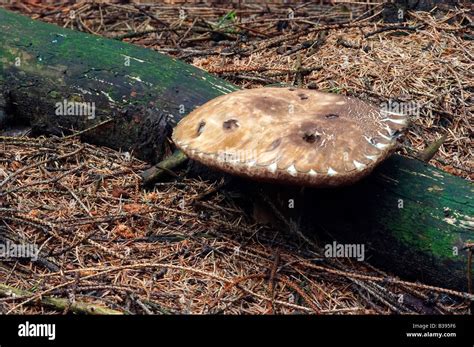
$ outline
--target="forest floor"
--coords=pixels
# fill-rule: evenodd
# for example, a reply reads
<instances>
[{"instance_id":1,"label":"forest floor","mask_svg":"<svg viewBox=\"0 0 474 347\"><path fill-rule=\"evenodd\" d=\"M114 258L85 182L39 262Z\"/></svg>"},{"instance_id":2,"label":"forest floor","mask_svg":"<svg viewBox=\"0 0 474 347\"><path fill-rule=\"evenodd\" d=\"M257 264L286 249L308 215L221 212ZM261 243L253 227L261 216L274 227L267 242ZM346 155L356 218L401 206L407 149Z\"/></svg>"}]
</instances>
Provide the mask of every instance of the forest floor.
<instances>
[{"instance_id":1,"label":"forest floor","mask_svg":"<svg viewBox=\"0 0 474 347\"><path fill-rule=\"evenodd\" d=\"M223 313L414 314L459 314L468 312L470 304L465 294L416 282L403 281L366 263L343 260L325 261L320 250L294 235L278 231L269 224L258 223L218 189L219 182L206 182L194 179L158 183L153 190L142 190L139 173L148 165L126 154L76 141L22 137L3 140L0 170L18 172L3 188L14 194L17 215L3 216L2 230L42 246L37 262L1 262L0 311L6 313L56 313L61 312L163 314L198 313ZM371 8L307 4L295 7L243 5L239 8L194 6L190 7L79 2L58 6L25 1L4 6L33 18L81 31L129 42L179 58L244 88L253 88L271 85L292 85L355 96L379 104L391 102L409 106L411 125L399 152L407 156L422 157L438 168L469 180L473 180L473 36L464 28L473 20L466 8L445 12L409 12L408 28L395 24L388 31L376 29L383 13L380 4ZM39 168L48 160L60 156L61 170ZM196 203L205 208L196 212ZM0 210L4 201L0 194Z\"/></svg>"}]
</instances>

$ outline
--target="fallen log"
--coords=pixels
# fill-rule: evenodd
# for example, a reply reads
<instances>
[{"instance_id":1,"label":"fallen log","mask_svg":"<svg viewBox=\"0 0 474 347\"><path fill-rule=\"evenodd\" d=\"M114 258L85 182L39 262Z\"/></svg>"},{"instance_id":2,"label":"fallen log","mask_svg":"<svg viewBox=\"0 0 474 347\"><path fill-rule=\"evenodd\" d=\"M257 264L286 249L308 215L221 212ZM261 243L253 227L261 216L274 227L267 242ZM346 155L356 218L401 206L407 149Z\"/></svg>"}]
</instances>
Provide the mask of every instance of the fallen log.
<instances>
[{"instance_id":1,"label":"fallen log","mask_svg":"<svg viewBox=\"0 0 474 347\"><path fill-rule=\"evenodd\" d=\"M115 40L89 35L36 21L0 8L0 83L5 101L0 96L0 126L5 108L9 108L16 121L20 118L27 120L33 128L34 133L46 133L60 135L83 131L81 137L84 141L132 152L136 157L152 162L157 162L166 154L170 153L168 137L174 124L195 107L217 96L236 90L237 87L188 64L155 52Z\"/></svg>"},{"instance_id":2,"label":"fallen log","mask_svg":"<svg viewBox=\"0 0 474 347\"><path fill-rule=\"evenodd\" d=\"M194 108L215 97L239 89L233 85L196 68L153 51L116 41L69 30L37 21L0 9L0 84L2 92L0 111L4 123L11 119L28 122L36 132L59 135L79 133L84 141L132 152L138 157L153 163L158 162L174 150L169 136L175 123ZM468 274L472 272L472 264L469 260L471 245L474 240L473 189L472 183L443 172L416 160L395 155L363 181L353 186L334 190L309 190L296 194L294 189L246 182L239 187L251 197L261 188L284 215L305 233L324 240L365 245L367 260L402 277L461 290L468 289ZM201 168L190 172L201 172L205 178L210 174Z\"/></svg>"},{"instance_id":3,"label":"fallen log","mask_svg":"<svg viewBox=\"0 0 474 347\"><path fill-rule=\"evenodd\" d=\"M453 10L463 2L458 0L395 0L388 2L388 1L383 4L382 16L385 22L391 23L398 22L404 22L406 18L409 11L424 11L428 12L437 11L446 11Z\"/></svg>"},{"instance_id":4,"label":"fallen log","mask_svg":"<svg viewBox=\"0 0 474 347\"><path fill-rule=\"evenodd\" d=\"M123 314L122 312L94 304L77 301L72 302L68 299L58 298L51 296L41 296L29 291L23 290L0 283L0 297L14 298L23 297L28 300L36 295L38 296L35 300L28 301L29 305L35 304L38 302L45 306L52 307L60 312L69 311L78 314L101 315L119 315Z\"/></svg>"},{"instance_id":5,"label":"fallen log","mask_svg":"<svg viewBox=\"0 0 474 347\"><path fill-rule=\"evenodd\" d=\"M353 255L354 261L366 260L382 269L386 269L407 279L433 284L437 286L467 290L469 273L473 269L468 267L470 251L474 237L474 209L473 205L474 187L472 183L441 171L421 161L394 155L381 165L368 177L357 184L345 188L323 190L307 189L301 192L291 187L277 191L271 187L264 187L265 193L284 215L286 220L306 234L315 236L324 252L326 246L334 251L334 242L339 245L364 246L365 252L362 260Z\"/></svg>"}]
</instances>

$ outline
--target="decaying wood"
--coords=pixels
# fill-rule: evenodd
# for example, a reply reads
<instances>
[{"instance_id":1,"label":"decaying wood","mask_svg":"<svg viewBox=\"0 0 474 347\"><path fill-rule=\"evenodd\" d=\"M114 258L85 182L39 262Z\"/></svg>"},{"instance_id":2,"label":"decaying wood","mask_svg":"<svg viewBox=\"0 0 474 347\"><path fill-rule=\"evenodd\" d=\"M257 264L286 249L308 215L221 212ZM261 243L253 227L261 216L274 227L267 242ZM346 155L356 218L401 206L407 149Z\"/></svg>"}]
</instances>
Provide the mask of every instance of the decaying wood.
<instances>
[{"instance_id":1,"label":"decaying wood","mask_svg":"<svg viewBox=\"0 0 474 347\"><path fill-rule=\"evenodd\" d=\"M88 303L78 302L72 302L66 299L60 298L56 298L52 296L38 296L31 292L12 287L2 283L0 283L0 297L16 298L16 300L28 298L34 298L33 302L39 300L44 306L52 307L60 311L65 311L67 310L77 314L104 315L119 315L123 314L122 312L105 307Z\"/></svg>"},{"instance_id":2,"label":"decaying wood","mask_svg":"<svg viewBox=\"0 0 474 347\"><path fill-rule=\"evenodd\" d=\"M81 135L84 141L132 152L136 157L155 163L171 152L167 138L174 124L195 107L219 95L233 91L236 87L197 68L155 52L120 42L60 28L0 9L0 84L5 92L6 102L15 118L28 120L35 133L46 133L62 136L90 129ZM0 123L2 119L2 102L0 98Z\"/></svg>"},{"instance_id":3,"label":"decaying wood","mask_svg":"<svg viewBox=\"0 0 474 347\"><path fill-rule=\"evenodd\" d=\"M445 173L419 161L395 155L384 163L370 176L358 184L346 188L325 190L307 189L299 191L292 187L282 189L271 186L265 186L264 191L294 225L307 235L317 239L324 244L336 241L343 244L365 244L367 261L408 278L447 287L467 289L469 273L473 271L472 264L468 264L468 245L474 237L474 185L470 182Z\"/></svg>"}]
</instances>

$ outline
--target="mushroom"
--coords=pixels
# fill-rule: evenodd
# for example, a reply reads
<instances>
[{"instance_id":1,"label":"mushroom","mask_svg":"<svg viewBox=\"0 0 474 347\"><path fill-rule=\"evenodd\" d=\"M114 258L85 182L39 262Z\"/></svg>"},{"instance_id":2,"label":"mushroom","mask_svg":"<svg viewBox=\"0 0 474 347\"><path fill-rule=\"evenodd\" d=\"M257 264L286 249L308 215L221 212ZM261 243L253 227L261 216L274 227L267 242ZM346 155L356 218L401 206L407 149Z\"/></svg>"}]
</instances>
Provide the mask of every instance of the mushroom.
<instances>
[{"instance_id":1,"label":"mushroom","mask_svg":"<svg viewBox=\"0 0 474 347\"><path fill-rule=\"evenodd\" d=\"M218 97L201 106L182 119L174 130L173 137L174 142L187 156L212 168L253 179L309 186L336 186L354 183L371 172L375 167L393 152L397 144L396 139L408 122L405 115L381 109L352 97L297 88L260 88L238 91Z\"/></svg>"}]
</instances>

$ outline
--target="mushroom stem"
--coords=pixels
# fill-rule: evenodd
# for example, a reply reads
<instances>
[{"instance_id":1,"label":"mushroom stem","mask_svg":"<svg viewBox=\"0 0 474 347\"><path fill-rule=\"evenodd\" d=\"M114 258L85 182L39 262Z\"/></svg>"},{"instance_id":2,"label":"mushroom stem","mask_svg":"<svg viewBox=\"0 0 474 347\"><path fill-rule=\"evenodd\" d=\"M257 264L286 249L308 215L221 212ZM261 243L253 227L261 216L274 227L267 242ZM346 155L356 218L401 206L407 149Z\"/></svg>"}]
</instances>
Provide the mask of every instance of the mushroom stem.
<instances>
[{"instance_id":1,"label":"mushroom stem","mask_svg":"<svg viewBox=\"0 0 474 347\"><path fill-rule=\"evenodd\" d=\"M445 141L447 137L447 134L444 134L437 140L430 144L421 152L417 155L417 158L425 162L429 162L436 154L441 146Z\"/></svg>"},{"instance_id":2,"label":"mushroom stem","mask_svg":"<svg viewBox=\"0 0 474 347\"><path fill-rule=\"evenodd\" d=\"M175 150L172 155L166 158L157 164L146 170L140 174L143 181L142 184L145 186L150 185L154 183L160 179L165 173L168 173L175 168L182 164L188 159L186 155L180 150Z\"/></svg>"}]
</instances>

